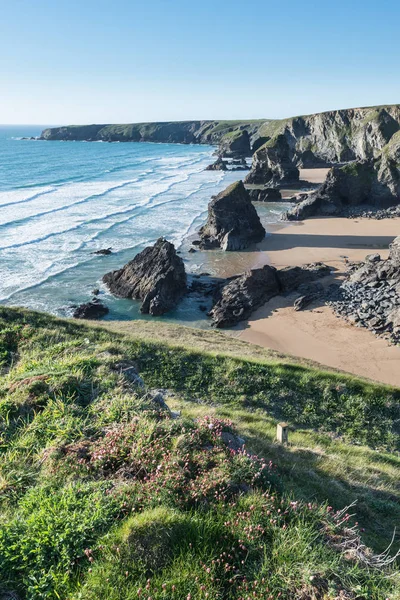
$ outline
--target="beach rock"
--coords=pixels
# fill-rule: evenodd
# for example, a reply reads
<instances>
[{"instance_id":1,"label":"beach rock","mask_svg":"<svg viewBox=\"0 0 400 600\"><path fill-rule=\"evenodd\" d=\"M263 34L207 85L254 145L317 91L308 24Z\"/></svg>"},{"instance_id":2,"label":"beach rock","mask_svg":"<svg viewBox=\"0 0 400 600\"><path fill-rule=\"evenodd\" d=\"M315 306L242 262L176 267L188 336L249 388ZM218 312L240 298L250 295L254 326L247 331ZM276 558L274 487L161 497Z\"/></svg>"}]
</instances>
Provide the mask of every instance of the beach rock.
<instances>
[{"instance_id":1,"label":"beach rock","mask_svg":"<svg viewBox=\"0 0 400 600\"><path fill-rule=\"evenodd\" d=\"M249 317L252 312L280 292L280 286L277 274L277 270L273 267L267 265L260 269L255 269L234 278L225 285L219 292L217 300L209 314L213 320L216 327L225 327L230 326Z\"/></svg>"},{"instance_id":2,"label":"beach rock","mask_svg":"<svg viewBox=\"0 0 400 600\"><path fill-rule=\"evenodd\" d=\"M208 165L205 170L208 171L226 171L227 169L227 165L225 161L224 162L220 156L219 156L216 161L212 164Z\"/></svg>"},{"instance_id":3,"label":"beach rock","mask_svg":"<svg viewBox=\"0 0 400 600\"><path fill-rule=\"evenodd\" d=\"M310 285L313 281L330 274L330 269L322 263L314 263L300 267L290 267L279 270L267 265L259 269L254 269L239 276L231 278L225 285L220 286L214 297L214 305L208 315L213 319L215 327L228 327L248 318L252 312L267 302L275 296L299 289L303 295L312 294L315 298L322 292L322 286L316 284Z\"/></svg>"},{"instance_id":4,"label":"beach rock","mask_svg":"<svg viewBox=\"0 0 400 600\"><path fill-rule=\"evenodd\" d=\"M110 246L109 248L101 249L93 252L93 254L98 255L108 255L112 254L112 249Z\"/></svg>"},{"instance_id":5,"label":"beach rock","mask_svg":"<svg viewBox=\"0 0 400 600\"><path fill-rule=\"evenodd\" d=\"M356 206L371 205L381 209L400 203L400 169L389 157L384 158L350 162L347 166L334 167L329 171L325 182L313 193L306 199L285 214L283 218L287 220L302 220L309 217L318 215L325 216L346 216L350 208Z\"/></svg>"},{"instance_id":6,"label":"beach rock","mask_svg":"<svg viewBox=\"0 0 400 600\"><path fill-rule=\"evenodd\" d=\"M95 298L91 301L80 305L73 311L73 317L79 319L99 319L109 313L108 307L104 305L101 301Z\"/></svg>"},{"instance_id":7,"label":"beach rock","mask_svg":"<svg viewBox=\"0 0 400 600\"><path fill-rule=\"evenodd\" d=\"M244 186L242 181L237 181L231 185L211 200L208 207L208 218L206 224L200 229L201 247L205 249L220 247L224 250L230 251L243 249L254 243L261 241L265 235L265 230L261 223L258 215Z\"/></svg>"},{"instance_id":8,"label":"beach rock","mask_svg":"<svg viewBox=\"0 0 400 600\"><path fill-rule=\"evenodd\" d=\"M272 187L279 185L295 183L299 181L299 171L293 160L293 155L289 144L284 134L281 134L270 140L253 155L253 160L251 170L245 179L245 183L250 184L263 184Z\"/></svg>"},{"instance_id":9,"label":"beach rock","mask_svg":"<svg viewBox=\"0 0 400 600\"><path fill-rule=\"evenodd\" d=\"M308 294L306 295L300 296L300 297L296 299L293 306L295 311L301 311L303 310L317 298L314 294Z\"/></svg>"},{"instance_id":10,"label":"beach rock","mask_svg":"<svg viewBox=\"0 0 400 600\"><path fill-rule=\"evenodd\" d=\"M329 303L337 314L351 322L369 329L378 335L383 335L393 343L400 343L400 266L397 252L400 245L400 236L390 245L390 254L388 260L371 260L371 256L366 257L365 263L351 265L346 279L340 287L340 295Z\"/></svg>"},{"instance_id":11,"label":"beach rock","mask_svg":"<svg viewBox=\"0 0 400 600\"><path fill-rule=\"evenodd\" d=\"M262 189L256 188L248 189L248 192L252 201L263 202L268 202L281 201L282 197L281 193L278 188L266 188Z\"/></svg>"},{"instance_id":12,"label":"beach rock","mask_svg":"<svg viewBox=\"0 0 400 600\"><path fill-rule=\"evenodd\" d=\"M114 295L124 298L142 299L141 312L153 315L161 315L174 308L187 289L186 275L183 260L177 255L174 245L163 238L159 238L154 246L146 248L121 269L105 274L103 280Z\"/></svg>"},{"instance_id":13,"label":"beach rock","mask_svg":"<svg viewBox=\"0 0 400 600\"><path fill-rule=\"evenodd\" d=\"M307 265L290 267L286 267L277 271L281 289L283 293L294 291L302 285L307 284L319 278L324 277L330 274L330 268L323 263L311 263Z\"/></svg>"}]
</instances>

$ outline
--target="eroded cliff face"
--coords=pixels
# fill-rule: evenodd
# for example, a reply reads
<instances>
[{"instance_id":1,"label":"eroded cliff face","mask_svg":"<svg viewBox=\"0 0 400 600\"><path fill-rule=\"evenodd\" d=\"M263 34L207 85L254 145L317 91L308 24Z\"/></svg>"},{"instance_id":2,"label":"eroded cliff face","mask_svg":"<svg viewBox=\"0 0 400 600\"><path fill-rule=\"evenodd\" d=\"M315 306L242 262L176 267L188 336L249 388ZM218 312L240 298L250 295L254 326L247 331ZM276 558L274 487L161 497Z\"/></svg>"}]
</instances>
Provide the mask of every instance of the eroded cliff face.
<instances>
[{"instance_id":1,"label":"eroded cliff face","mask_svg":"<svg viewBox=\"0 0 400 600\"><path fill-rule=\"evenodd\" d=\"M201 144L219 145L221 154L225 156L252 155L253 146L259 138L258 131L262 125L269 122L264 120L246 121L212 121L191 121L151 123L69 126L45 129L39 137L44 140L63 140L121 142L147 142Z\"/></svg>"},{"instance_id":2,"label":"eroded cliff face","mask_svg":"<svg viewBox=\"0 0 400 600\"><path fill-rule=\"evenodd\" d=\"M294 166L305 167L313 167L343 163L355 160L364 160L378 157L383 149L400 129L400 104L382 107L347 109L327 112L266 123L260 128L259 133L260 138L269 138L267 142L256 151L253 157L253 166L252 171L260 173L263 169L268 173L268 164L271 154L278 145L282 146L281 135L285 138L289 149L285 161L289 157Z\"/></svg>"}]
</instances>

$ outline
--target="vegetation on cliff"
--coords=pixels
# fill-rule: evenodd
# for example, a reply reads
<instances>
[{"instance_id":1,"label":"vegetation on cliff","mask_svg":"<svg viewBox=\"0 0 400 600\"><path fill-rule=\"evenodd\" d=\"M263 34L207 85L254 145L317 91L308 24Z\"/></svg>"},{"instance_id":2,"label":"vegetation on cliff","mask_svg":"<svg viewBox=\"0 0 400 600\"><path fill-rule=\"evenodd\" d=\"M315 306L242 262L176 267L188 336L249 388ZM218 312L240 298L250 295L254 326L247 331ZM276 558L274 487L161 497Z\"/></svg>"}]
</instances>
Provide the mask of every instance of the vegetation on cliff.
<instances>
[{"instance_id":1,"label":"vegetation on cliff","mask_svg":"<svg viewBox=\"0 0 400 600\"><path fill-rule=\"evenodd\" d=\"M230 355L213 354L168 344L169 328L156 327L164 342L134 335L134 323L124 327L126 335L104 329L16 309L1 308L0 453L0 589L6 599L12 591L27 599L153 599L338 598L399 599L398 571L363 545L364 539L378 552L390 541L393 525L399 518L398 487L398 391L283 360L252 360ZM272 442L276 418L287 418L295 428L290 446L284 448ZM359 498L357 526L344 507ZM200 340L202 333L180 328L182 345L186 339ZM222 336L204 333L218 347ZM151 390L156 387L168 388L162 395ZM231 344L240 352L240 342Z\"/></svg>"}]
</instances>

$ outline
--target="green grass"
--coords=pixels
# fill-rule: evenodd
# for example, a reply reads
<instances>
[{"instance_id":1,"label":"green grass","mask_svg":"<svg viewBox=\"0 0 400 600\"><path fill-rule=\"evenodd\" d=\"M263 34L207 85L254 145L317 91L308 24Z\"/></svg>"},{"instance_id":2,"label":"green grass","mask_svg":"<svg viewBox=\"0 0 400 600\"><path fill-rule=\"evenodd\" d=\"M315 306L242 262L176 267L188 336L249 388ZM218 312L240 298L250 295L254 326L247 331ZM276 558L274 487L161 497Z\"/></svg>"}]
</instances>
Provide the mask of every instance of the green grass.
<instances>
[{"instance_id":1,"label":"green grass","mask_svg":"<svg viewBox=\"0 0 400 600\"><path fill-rule=\"evenodd\" d=\"M265 352L216 333L150 325L124 326L95 327L22 310L0 308L0 556L0 591L15 591L23 599L115 599L151 598L155 600L278 598L288 599L337 598L400 599L398 572L393 566L381 569L366 565L373 553L361 547L361 539L378 552L389 543L395 523L399 521L398 391L337 373L324 372L306 364L298 365L274 353ZM274 443L276 420L284 418L291 422L290 445L285 447ZM154 402L149 388L168 388L168 406L183 413L177 419ZM223 440L227 434L245 436L246 451L232 452ZM359 557L342 549L352 538L362 551ZM354 519L338 513L356 499ZM142 390L129 375L135 368L147 386ZM123 327L125 336L111 328ZM356 517L365 533L353 523Z\"/></svg>"}]
</instances>

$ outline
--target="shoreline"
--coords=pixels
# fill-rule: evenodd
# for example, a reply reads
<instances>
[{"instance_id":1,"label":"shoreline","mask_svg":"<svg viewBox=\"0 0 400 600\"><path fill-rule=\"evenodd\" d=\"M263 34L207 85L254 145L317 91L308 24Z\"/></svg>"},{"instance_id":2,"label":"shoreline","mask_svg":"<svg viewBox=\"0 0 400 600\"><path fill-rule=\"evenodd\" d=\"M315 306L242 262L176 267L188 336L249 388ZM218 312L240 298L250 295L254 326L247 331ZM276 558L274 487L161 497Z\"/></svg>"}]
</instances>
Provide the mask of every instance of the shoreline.
<instances>
[{"instance_id":1,"label":"shoreline","mask_svg":"<svg viewBox=\"0 0 400 600\"><path fill-rule=\"evenodd\" d=\"M306 310L297 312L293 308L293 303L298 294L294 293L287 296L275 297L252 314L250 318L227 331L229 335L260 346L316 362L320 364L383 383L400 387L400 347L389 345L385 339L377 337L369 330L352 325L334 314L332 309L320 302L314 302ZM325 217L327 218L313 218L303 222L278 225L262 243L258 245L260 251L254 257L253 268L259 268L268 263L278 268L300 265L313 262L323 262L332 268L333 274L325 280L326 284L343 279L346 269L346 260L355 261L363 260L367 254L378 252L385 259L388 255L388 246L400 232L400 218L378 220L362 218L354 219Z\"/></svg>"}]
</instances>

